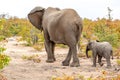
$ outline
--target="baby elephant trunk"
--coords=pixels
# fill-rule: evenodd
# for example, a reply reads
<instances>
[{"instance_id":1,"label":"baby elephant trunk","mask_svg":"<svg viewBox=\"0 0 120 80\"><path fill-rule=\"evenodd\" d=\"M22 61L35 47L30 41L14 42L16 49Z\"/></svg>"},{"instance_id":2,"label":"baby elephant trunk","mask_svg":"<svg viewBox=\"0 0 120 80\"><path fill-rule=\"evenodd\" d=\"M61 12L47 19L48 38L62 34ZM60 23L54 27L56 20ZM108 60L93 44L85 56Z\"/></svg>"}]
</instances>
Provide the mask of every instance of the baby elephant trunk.
<instances>
[{"instance_id":1,"label":"baby elephant trunk","mask_svg":"<svg viewBox=\"0 0 120 80\"><path fill-rule=\"evenodd\" d=\"M111 49L111 55L113 60L113 51Z\"/></svg>"},{"instance_id":2,"label":"baby elephant trunk","mask_svg":"<svg viewBox=\"0 0 120 80\"><path fill-rule=\"evenodd\" d=\"M89 50L87 46L86 49L86 54L87 58L89 58L88 53Z\"/></svg>"}]
</instances>

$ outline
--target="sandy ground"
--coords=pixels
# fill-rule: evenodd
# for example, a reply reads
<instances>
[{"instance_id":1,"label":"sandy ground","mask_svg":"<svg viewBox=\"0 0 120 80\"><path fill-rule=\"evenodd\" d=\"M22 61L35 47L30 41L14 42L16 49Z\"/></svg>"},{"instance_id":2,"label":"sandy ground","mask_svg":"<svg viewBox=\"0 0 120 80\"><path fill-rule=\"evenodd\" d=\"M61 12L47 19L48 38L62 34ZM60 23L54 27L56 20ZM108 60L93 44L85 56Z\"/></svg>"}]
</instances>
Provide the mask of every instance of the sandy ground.
<instances>
[{"instance_id":1,"label":"sandy ground","mask_svg":"<svg viewBox=\"0 0 120 80\"><path fill-rule=\"evenodd\" d=\"M16 37L13 37L8 39L8 44L7 42L5 47L8 49L5 52L5 54L9 55L11 58L10 64L4 68L1 72L7 79L8 80L51 80L51 79L54 75L55 77L60 76L58 77L66 75L71 76L83 76L87 78L91 76L96 77L102 75L102 71L105 70L106 72L111 74L113 73L115 74L111 76L113 76L120 73L120 71L116 70L116 69L120 67L118 65L117 67L116 60L117 59L111 60L112 66L112 68L108 69L106 68L106 64L105 59L103 62L105 63L104 66L100 67L97 63L97 67L91 67L92 63L92 60L84 57L80 58L79 57L80 63L80 67L68 67L60 65L65 58L68 51L68 50L66 47L65 49L61 48L57 48L55 49L55 53L56 61L53 63L46 63L46 59L47 59L46 53L44 49L41 51L37 51L35 50L31 47L26 47L22 45L21 44L21 43L16 40ZM22 59L22 58L23 55L28 56L35 54L38 54L41 61L40 63L37 63L32 60L26 60Z\"/></svg>"}]
</instances>

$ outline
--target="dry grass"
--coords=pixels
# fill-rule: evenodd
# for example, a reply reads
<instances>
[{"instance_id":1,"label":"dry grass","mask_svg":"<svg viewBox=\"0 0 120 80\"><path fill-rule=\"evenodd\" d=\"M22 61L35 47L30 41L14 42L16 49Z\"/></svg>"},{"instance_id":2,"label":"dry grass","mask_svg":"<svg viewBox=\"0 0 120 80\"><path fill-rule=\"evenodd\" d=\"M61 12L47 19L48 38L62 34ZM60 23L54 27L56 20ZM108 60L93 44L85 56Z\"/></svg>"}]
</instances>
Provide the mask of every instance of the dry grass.
<instances>
[{"instance_id":1,"label":"dry grass","mask_svg":"<svg viewBox=\"0 0 120 80\"><path fill-rule=\"evenodd\" d=\"M27 60L32 60L37 63L40 63L41 61L41 60L38 54L34 55L28 56L23 55L22 58L22 59Z\"/></svg>"},{"instance_id":2,"label":"dry grass","mask_svg":"<svg viewBox=\"0 0 120 80\"><path fill-rule=\"evenodd\" d=\"M113 52L115 52L114 55L115 56L116 56L120 57L120 49L117 49Z\"/></svg>"},{"instance_id":3,"label":"dry grass","mask_svg":"<svg viewBox=\"0 0 120 80\"><path fill-rule=\"evenodd\" d=\"M38 51L41 51L43 48L43 46L37 45L33 45L33 48Z\"/></svg>"},{"instance_id":4,"label":"dry grass","mask_svg":"<svg viewBox=\"0 0 120 80\"><path fill-rule=\"evenodd\" d=\"M7 80L7 78L0 73L0 80Z\"/></svg>"},{"instance_id":5,"label":"dry grass","mask_svg":"<svg viewBox=\"0 0 120 80\"><path fill-rule=\"evenodd\" d=\"M107 71L103 70L102 72L101 70L101 75L97 77L93 77L91 74L90 77L86 78L85 79L83 75L73 76L64 75L60 77L54 77L54 76L50 79L53 80L120 80L120 74L118 74L115 76L109 75Z\"/></svg>"},{"instance_id":6,"label":"dry grass","mask_svg":"<svg viewBox=\"0 0 120 80\"><path fill-rule=\"evenodd\" d=\"M120 59L117 59L116 61L119 66L120 66Z\"/></svg>"},{"instance_id":7,"label":"dry grass","mask_svg":"<svg viewBox=\"0 0 120 80\"><path fill-rule=\"evenodd\" d=\"M65 75L61 77L55 77L53 76L51 80L75 80L75 77L73 76L69 76Z\"/></svg>"}]
</instances>

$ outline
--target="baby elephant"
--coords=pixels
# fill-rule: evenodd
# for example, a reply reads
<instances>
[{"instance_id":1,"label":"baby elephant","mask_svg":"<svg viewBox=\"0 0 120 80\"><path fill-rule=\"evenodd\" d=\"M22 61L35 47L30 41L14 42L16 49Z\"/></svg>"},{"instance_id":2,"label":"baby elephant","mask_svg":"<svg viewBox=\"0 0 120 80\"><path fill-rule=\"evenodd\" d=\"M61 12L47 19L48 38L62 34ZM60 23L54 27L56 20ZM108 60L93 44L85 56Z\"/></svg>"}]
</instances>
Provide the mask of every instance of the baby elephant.
<instances>
[{"instance_id":1,"label":"baby elephant","mask_svg":"<svg viewBox=\"0 0 120 80\"><path fill-rule=\"evenodd\" d=\"M110 43L106 42L100 42L92 41L88 43L86 49L86 55L88 58L88 51L91 50L92 50L93 62L93 67L96 67L96 59L98 55L98 62L102 67L103 64L101 62L102 57L104 57L105 58L107 63L107 67L111 67L110 57L111 55L113 60L113 56L112 45L111 47Z\"/></svg>"}]
</instances>

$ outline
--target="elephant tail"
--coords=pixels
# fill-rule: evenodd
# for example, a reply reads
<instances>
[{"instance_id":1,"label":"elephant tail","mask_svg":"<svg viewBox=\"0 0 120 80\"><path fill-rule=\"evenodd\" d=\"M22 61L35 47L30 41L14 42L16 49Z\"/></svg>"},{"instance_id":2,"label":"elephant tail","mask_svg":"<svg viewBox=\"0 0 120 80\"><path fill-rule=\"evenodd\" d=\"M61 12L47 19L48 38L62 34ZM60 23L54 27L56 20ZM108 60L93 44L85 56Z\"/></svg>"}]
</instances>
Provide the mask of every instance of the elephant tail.
<instances>
[{"instance_id":1,"label":"elephant tail","mask_svg":"<svg viewBox=\"0 0 120 80\"><path fill-rule=\"evenodd\" d=\"M113 50L111 50L111 55L113 60Z\"/></svg>"},{"instance_id":2,"label":"elephant tail","mask_svg":"<svg viewBox=\"0 0 120 80\"><path fill-rule=\"evenodd\" d=\"M83 27L82 21L79 21L76 25L78 30L79 30L80 33L82 33Z\"/></svg>"},{"instance_id":3,"label":"elephant tail","mask_svg":"<svg viewBox=\"0 0 120 80\"><path fill-rule=\"evenodd\" d=\"M76 24L76 29L77 33L76 36L78 42L82 33L83 27L82 21L77 21Z\"/></svg>"}]
</instances>

